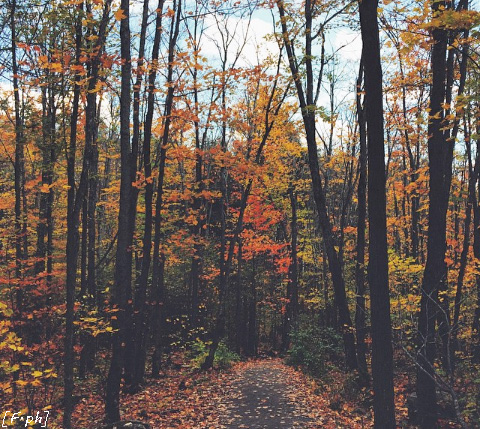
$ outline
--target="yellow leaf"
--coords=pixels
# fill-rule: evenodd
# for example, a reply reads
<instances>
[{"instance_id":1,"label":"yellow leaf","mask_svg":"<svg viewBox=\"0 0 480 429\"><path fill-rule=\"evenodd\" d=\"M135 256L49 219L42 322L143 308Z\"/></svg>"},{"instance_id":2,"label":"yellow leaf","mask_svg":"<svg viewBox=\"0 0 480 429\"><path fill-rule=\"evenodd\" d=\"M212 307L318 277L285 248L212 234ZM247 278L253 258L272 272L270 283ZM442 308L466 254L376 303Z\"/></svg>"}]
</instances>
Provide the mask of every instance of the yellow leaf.
<instances>
[{"instance_id":1,"label":"yellow leaf","mask_svg":"<svg viewBox=\"0 0 480 429\"><path fill-rule=\"evenodd\" d=\"M121 21L121 20L126 18L126 15L125 15L123 10L119 8L115 13L114 16L117 21Z\"/></svg>"},{"instance_id":2,"label":"yellow leaf","mask_svg":"<svg viewBox=\"0 0 480 429\"><path fill-rule=\"evenodd\" d=\"M40 190L41 193L49 193L52 186L53 185L48 185L47 183L43 183L39 190Z\"/></svg>"}]
</instances>

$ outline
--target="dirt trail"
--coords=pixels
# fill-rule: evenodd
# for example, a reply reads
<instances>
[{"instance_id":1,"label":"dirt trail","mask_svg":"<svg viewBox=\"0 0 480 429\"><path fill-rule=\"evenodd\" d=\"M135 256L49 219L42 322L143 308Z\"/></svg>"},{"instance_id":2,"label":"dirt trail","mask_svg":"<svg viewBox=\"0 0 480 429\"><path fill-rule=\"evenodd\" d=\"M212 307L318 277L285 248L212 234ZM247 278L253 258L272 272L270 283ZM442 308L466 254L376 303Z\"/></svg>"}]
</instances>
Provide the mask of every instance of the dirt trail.
<instances>
[{"instance_id":1,"label":"dirt trail","mask_svg":"<svg viewBox=\"0 0 480 429\"><path fill-rule=\"evenodd\" d=\"M221 416L222 428L233 429L247 428L252 429L272 429L305 428L317 427L309 416L309 410L295 401L295 388L293 384L289 383L288 372L275 361L264 360L255 362L241 372L237 372L234 380L232 380L224 399L219 405Z\"/></svg>"}]
</instances>

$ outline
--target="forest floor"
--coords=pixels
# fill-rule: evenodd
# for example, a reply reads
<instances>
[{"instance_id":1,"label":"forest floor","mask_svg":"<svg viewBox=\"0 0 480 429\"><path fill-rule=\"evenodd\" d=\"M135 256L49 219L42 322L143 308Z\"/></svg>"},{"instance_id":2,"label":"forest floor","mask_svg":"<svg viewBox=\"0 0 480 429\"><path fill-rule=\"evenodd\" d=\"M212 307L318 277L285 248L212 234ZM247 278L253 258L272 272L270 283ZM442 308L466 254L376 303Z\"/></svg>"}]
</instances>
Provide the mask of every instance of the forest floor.
<instances>
[{"instance_id":1,"label":"forest floor","mask_svg":"<svg viewBox=\"0 0 480 429\"><path fill-rule=\"evenodd\" d=\"M122 418L150 423L153 429L231 429L235 428L268 429L299 428L311 429L322 428L363 428L372 426L372 418L369 407L359 407L359 401L345 401L333 382L324 384L305 375L300 371L285 365L281 359L269 358L236 363L232 368L222 371L199 372L178 361L167 370L160 379L150 379L142 391L133 395L122 395ZM101 427L104 412L102 395L91 395L95 387L84 384L76 407L73 420L75 429L89 429ZM339 374L332 374L332 380L338 379Z\"/></svg>"},{"instance_id":2,"label":"forest floor","mask_svg":"<svg viewBox=\"0 0 480 429\"><path fill-rule=\"evenodd\" d=\"M288 365L280 358L263 358L236 363L227 370L212 370L204 373L190 365L183 355L178 354L170 361L159 379L149 379L142 391L132 395L123 394L121 400L122 419L148 422L153 429L285 429L289 428L316 429L356 429L373 427L372 406L372 393L369 389L358 387L355 376L331 367L321 379L315 379ZM78 401L73 418L73 428L78 429L102 428L104 410L102 394L91 394L99 391L99 380L92 377L76 387ZM406 403L407 392L413 389L405 373L397 373L395 383L397 425L403 428L411 428L408 422ZM453 422L442 422L441 428L458 428ZM56 420L61 421L61 415L53 415L52 429L57 429Z\"/></svg>"}]
</instances>

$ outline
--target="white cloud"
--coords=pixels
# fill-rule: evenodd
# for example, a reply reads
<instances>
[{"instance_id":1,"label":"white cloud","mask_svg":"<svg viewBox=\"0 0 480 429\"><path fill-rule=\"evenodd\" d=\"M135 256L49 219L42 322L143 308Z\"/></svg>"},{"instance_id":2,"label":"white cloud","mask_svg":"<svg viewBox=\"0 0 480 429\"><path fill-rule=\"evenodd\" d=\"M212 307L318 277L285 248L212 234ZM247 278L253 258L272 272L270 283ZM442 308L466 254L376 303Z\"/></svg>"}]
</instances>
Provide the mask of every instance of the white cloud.
<instances>
[{"instance_id":1,"label":"white cloud","mask_svg":"<svg viewBox=\"0 0 480 429\"><path fill-rule=\"evenodd\" d=\"M269 56L278 52L278 47L276 42L272 40L268 40L266 37L273 33L273 24L263 19L255 17L250 18L243 18L231 16L224 21L218 21L212 16L206 17L205 36L202 41L201 48L201 53L210 61L220 61L220 53L222 50L222 35L231 39L228 55L228 62L230 66L238 54L239 58L236 63L236 67L245 67L254 65L264 60Z\"/></svg>"},{"instance_id":2,"label":"white cloud","mask_svg":"<svg viewBox=\"0 0 480 429\"><path fill-rule=\"evenodd\" d=\"M362 42L360 34L348 29L340 29L335 35L332 45L333 49L338 52L341 59L348 61L356 62L360 61L362 49Z\"/></svg>"}]
</instances>

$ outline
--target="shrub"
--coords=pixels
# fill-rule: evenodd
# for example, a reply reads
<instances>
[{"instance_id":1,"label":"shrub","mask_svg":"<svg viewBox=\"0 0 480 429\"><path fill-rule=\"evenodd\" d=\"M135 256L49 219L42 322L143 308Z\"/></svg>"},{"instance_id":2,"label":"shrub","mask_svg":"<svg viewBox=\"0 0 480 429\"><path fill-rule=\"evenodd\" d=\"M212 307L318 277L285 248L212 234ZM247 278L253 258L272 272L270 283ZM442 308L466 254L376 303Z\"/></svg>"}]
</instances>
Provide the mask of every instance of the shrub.
<instances>
[{"instance_id":1,"label":"shrub","mask_svg":"<svg viewBox=\"0 0 480 429\"><path fill-rule=\"evenodd\" d=\"M291 347L288 353L287 360L287 364L297 367L300 366L307 372L315 376L322 376L328 369L328 362L332 360L338 359L341 354L341 336L331 328L327 328L319 326L317 321L312 318L305 317L300 319L296 326L291 333Z\"/></svg>"},{"instance_id":2,"label":"shrub","mask_svg":"<svg viewBox=\"0 0 480 429\"><path fill-rule=\"evenodd\" d=\"M214 366L221 369L226 369L230 367L234 362L240 361L240 356L236 353L229 349L225 342L221 341L218 346L215 355L214 362ZM199 368L202 364L207 356L209 351L209 347L210 343L202 341L198 339L192 344L191 353L191 357L193 366Z\"/></svg>"}]
</instances>

